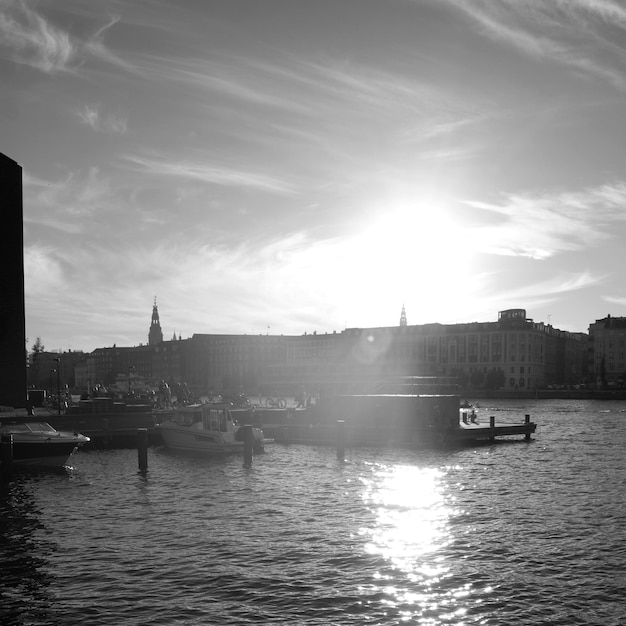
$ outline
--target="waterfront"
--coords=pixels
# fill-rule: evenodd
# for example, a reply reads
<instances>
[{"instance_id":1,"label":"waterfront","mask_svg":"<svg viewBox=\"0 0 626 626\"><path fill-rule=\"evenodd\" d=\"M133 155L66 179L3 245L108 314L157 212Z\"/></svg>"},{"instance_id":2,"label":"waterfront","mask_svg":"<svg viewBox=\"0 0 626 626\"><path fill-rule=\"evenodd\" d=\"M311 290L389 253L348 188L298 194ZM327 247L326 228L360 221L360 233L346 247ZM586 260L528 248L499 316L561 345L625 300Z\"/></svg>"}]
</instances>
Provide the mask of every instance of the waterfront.
<instances>
[{"instance_id":1,"label":"waterfront","mask_svg":"<svg viewBox=\"0 0 626 626\"><path fill-rule=\"evenodd\" d=\"M150 448L148 475L138 474L136 450L82 451L73 458L73 470L65 474L22 476L2 487L0 545L2 564L0 617L5 624L308 624L312 625L409 624L564 624L622 625L626 618L626 403L613 401L523 400L481 401L480 419L495 415L498 423L519 422L527 412L539 426L533 440L446 451L346 450L346 463L338 462L333 448L273 445L246 471L239 456L216 460L177 455L160 448Z\"/></svg>"}]
</instances>

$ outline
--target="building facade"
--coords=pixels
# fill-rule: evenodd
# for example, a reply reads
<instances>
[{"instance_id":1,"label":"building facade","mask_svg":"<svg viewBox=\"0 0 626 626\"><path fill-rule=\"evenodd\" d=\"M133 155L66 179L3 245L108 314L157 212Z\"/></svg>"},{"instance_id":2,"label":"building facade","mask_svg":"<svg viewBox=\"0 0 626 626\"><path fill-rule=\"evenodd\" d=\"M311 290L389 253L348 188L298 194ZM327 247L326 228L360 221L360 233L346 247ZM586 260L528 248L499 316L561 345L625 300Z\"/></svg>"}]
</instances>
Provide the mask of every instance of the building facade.
<instances>
[{"instance_id":1,"label":"building facade","mask_svg":"<svg viewBox=\"0 0 626 626\"><path fill-rule=\"evenodd\" d=\"M626 383L626 317L613 317L609 315L605 318L597 320L589 326L589 378L599 387L624 387Z\"/></svg>"},{"instance_id":2,"label":"building facade","mask_svg":"<svg viewBox=\"0 0 626 626\"><path fill-rule=\"evenodd\" d=\"M220 393L274 394L293 395L303 387L308 394L361 393L373 392L381 381L404 377L427 376L456 379L462 387L472 389L508 389L531 390L548 386L574 385L583 382L586 376L588 343L586 334L565 332L527 318L525 309L510 309L499 313L497 321L447 325L433 324L369 328L353 328L331 333L295 335L254 335L194 334L191 338L160 341L156 344L129 348L99 348L85 360L93 365L88 369L91 384L110 384L121 376L138 376L155 386L162 380L172 385L185 383L195 394Z\"/></svg>"}]
</instances>

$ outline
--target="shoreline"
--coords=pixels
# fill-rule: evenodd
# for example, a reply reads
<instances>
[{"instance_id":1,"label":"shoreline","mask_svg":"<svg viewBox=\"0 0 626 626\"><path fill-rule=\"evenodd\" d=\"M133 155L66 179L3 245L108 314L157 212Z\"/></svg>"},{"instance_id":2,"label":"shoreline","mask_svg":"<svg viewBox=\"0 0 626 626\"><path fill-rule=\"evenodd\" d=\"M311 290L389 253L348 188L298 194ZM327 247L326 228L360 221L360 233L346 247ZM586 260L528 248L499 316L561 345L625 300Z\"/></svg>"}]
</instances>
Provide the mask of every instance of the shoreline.
<instances>
[{"instance_id":1,"label":"shoreline","mask_svg":"<svg viewBox=\"0 0 626 626\"><path fill-rule=\"evenodd\" d=\"M465 389L460 391L461 398L469 398L481 400L498 399L508 399L515 400L519 399L530 400L534 399L541 400L626 400L626 389L612 390L595 390L591 389L585 390L550 390L546 389L532 390L477 390Z\"/></svg>"}]
</instances>

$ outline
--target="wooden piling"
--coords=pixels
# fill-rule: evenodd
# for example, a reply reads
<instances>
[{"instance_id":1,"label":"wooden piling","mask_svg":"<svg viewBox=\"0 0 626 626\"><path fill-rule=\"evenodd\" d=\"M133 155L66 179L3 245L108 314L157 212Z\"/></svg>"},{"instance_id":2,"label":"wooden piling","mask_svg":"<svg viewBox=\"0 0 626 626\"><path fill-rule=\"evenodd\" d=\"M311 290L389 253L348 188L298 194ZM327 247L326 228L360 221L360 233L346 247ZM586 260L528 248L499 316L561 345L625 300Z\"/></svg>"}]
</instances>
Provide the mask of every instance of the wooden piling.
<instances>
[{"instance_id":1,"label":"wooden piling","mask_svg":"<svg viewBox=\"0 0 626 626\"><path fill-rule=\"evenodd\" d=\"M490 416L490 427L491 431L490 436L490 441L493 442L495 441L495 435L494 431L495 427L495 416Z\"/></svg>"},{"instance_id":2,"label":"wooden piling","mask_svg":"<svg viewBox=\"0 0 626 626\"><path fill-rule=\"evenodd\" d=\"M337 451L336 449L337 458L340 462L345 460L345 420L337 420Z\"/></svg>"},{"instance_id":3,"label":"wooden piling","mask_svg":"<svg viewBox=\"0 0 626 626\"><path fill-rule=\"evenodd\" d=\"M13 463L13 434L3 435L0 441L0 448L1 470L3 480L10 480L12 475Z\"/></svg>"},{"instance_id":4,"label":"wooden piling","mask_svg":"<svg viewBox=\"0 0 626 626\"><path fill-rule=\"evenodd\" d=\"M148 469L148 456L147 452L148 448L148 433L147 428L137 428L137 439L138 461L139 471L142 473L146 473Z\"/></svg>"},{"instance_id":5,"label":"wooden piling","mask_svg":"<svg viewBox=\"0 0 626 626\"><path fill-rule=\"evenodd\" d=\"M243 467L247 469L252 468L253 456L254 440L254 436L253 427L249 425L244 426L245 430L244 437L244 451L243 458L244 460Z\"/></svg>"},{"instance_id":6,"label":"wooden piling","mask_svg":"<svg viewBox=\"0 0 626 626\"><path fill-rule=\"evenodd\" d=\"M109 423L107 418L104 418L103 421L104 431L104 435L103 442L106 448L107 447L108 447L110 443L109 432Z\"/></svg>"},{"instance_id":7,"label":"wooden piling","mask_svg":"<svg viewBox=\"0 0 626 626\"><path fill-rule=\"evenodd\" d=\"M530 441L531 439L531 434L529 429L525 434L525 439L526 441ZM526 414L525 417L525 425L529 425L530 423L530 414Z\"/></svg>"}]
</instances>

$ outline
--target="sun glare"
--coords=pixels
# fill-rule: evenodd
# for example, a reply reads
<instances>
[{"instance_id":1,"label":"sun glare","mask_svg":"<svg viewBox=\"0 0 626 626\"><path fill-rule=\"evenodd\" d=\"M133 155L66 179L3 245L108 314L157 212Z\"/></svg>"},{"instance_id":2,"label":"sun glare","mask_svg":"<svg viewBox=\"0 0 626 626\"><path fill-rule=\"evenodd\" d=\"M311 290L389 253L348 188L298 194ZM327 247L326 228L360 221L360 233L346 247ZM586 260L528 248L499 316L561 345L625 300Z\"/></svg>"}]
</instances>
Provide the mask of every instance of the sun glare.
<instances>
[{"instance_id":1,"label":"sun glare","mask_svg":"<svg viewBox=\"0 0 626 626\"><path fill-rule=\"evenodd\" d=\"M386 212L347 243L344 253L344 272L336 272L343 282L354 286L356 293L368 294L365 299L372 320L388 318L390 305L399 308L403 302L415 314L419 311L421 324L430 321L440 321L443 317L442 313L459 307L459 303L471 297L469 276L472 254L470 240L437 204L417 210L400 208Z\"/></svg>"},{"instance_id":2,"label":"sun glare","mask_svg":"<svg viewBox=\"0 0 626 626\"><path fill-rule=\"evenodd\" d=\"M352 235L295 248L290 254L284 253L278 268L279 284L295 297L301 293L299 301L325 302L328 315L350 326L368 327L393 325L398 323L401 307L405 304L410 325L458 319L460 306L467 307L474 299L476 280L472 274L473 249L471 238L453 218L442 202L428 202L416 208L398 203L373 219L369 210L360 229L356 228Z\"/></svg>"}]
</instances>

